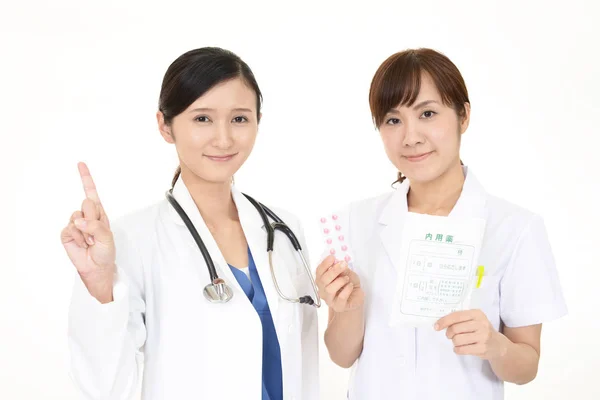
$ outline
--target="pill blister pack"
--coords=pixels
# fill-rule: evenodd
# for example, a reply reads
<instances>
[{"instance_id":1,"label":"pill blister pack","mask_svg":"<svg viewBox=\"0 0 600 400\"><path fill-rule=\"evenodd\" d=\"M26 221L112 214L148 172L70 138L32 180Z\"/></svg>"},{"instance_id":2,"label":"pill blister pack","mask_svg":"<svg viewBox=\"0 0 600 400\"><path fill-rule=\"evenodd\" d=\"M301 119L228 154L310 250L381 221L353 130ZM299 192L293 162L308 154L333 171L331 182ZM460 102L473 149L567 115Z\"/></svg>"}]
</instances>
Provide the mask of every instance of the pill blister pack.
<instances>
[{"instance_id":1,"label":"pill blister pack","mask_svg":"<svg viewBox=\"0 0 600 400\"><path fill-rule=\"evenodd\" d=\"M319 221L319 227L323 238L326 251L326 255L333 255L338 263L344 259L351 267L354 258L348 242L348 217L346 213L340 212L336 213L332 213L321 217Z\"/></svg>"}]
</instances>

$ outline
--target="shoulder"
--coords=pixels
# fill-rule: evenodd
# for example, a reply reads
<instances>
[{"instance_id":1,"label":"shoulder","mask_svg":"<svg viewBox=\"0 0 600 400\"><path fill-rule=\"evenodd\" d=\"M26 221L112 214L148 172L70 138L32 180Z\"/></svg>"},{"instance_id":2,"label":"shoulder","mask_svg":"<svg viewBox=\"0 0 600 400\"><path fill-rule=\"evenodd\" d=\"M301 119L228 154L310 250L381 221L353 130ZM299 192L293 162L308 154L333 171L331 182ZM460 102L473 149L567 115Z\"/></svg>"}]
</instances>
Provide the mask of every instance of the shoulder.
<instances>
[{"instance_id":1,"label":"shoulder","mask_svg":"<svg viewBox=\"0 0 600 400\"><path fill-rule=\"evenodd\" d=\"M267 207L274 213L287 225L293 230L299 229L298 230L302 231L302 224L299 217L297 215L286 208L277 205L273 206L268 204L263 203L263 205Z\"/></svg>"},{"instance_id":2,"label":"shoulder","mask_svg":"<svg viewBox=\"0 0 600 400\"><path fill-rule=\"evenodd\" d=\"M532 210L501 197L489 195L487 199L487 213L486 230L482 252L488 259L487 263L491 265L498 265L499 271L517 271L517 274L524 273L529 270L537 270L541 268L548 268L555 263L551 258L552 249L544 220L542 216Z\"/></svg>"},{"instance_id":3,"label":"shoulder","mask_svg":"<svg viewBox=\"0 0 600 400\"><path fill-rule=\"evenodd\" d=\"M382 212L385 207L396 193L396 191L391 191L373 196L363 199L350 202L346 206L349 217L351 221L365 218L370 219L376 219Z\"/></svg>"},{"instance_id":4,"label":"shoulder","mask_svg":"<svg viewBox=\"0 0 600 400\"><path fill-rule=\"evenodd\" d=\"M501 197L492 194L488 194L487 199L488 219L488 223L492 228L497 227L503 227L513 234L518 234L523 232L533 224L543 225L543 219L541 215L530 209Z\"/></svg>"},{"instance_id":5,"label":"shoulder","mask_svg":"<svg viewBox=\"0 0 600 400\"><path fill-rule=\"evenodd\" d=\"M150 234L156 230L157 222L166 210L167 202L163 200L132 211L123 215L117 217L114 221L110 220L111 228L116 240L120 239L129 241L134 240L144 240Z\"/></svg>"},{"instance_id":6,"label":"shoulder","mask_svg":"<svg viewBox=\"0 0 600 400\"><path fill-rule=\"evenodd\" d=\"M133 283L141 287L143 286L143 276L150 270L144 267L148 265L149 256L151 249L156 249L156 232L159 222L161 214L165 208L167 201L154 203L137 209L120 216L114 219L110 220L110 228L112 232L116 249L116 261L119 271L124 273L125 279L129 279Z\"/></svg>"},{"instance_id":7,"label":"shoulder","mask_svg":"<svg viewBox=\"0 0 600 400\"><path fill-rule=\"evenodd\" d=\"M349 202L339 208L335 211L339 218L339 222L352 245L355 247L367 242L372 235L377 231L382 214L389 204L399 193L396 191L390 191L385 193L381 193L373 196Z\"/></svg>"}]
</instances>

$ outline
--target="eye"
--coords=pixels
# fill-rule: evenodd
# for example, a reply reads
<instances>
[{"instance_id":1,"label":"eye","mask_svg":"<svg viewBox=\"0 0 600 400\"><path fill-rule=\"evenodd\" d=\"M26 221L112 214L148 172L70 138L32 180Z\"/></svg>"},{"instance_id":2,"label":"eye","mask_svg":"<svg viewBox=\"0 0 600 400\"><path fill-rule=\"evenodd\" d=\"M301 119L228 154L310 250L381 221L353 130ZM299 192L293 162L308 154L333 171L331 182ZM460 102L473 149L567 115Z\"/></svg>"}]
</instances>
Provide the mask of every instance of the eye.
<instances>
[{"instance_id":1,"label":"eye","mask_svg":"<svg viewBox=\"0 0 600 400\"><path fill-rule=\"evenodd\" d=\"M238 116L233 118L232 122L237 123L241 123L248 122L248 118L247 118L244 116Z\"/></svg>"},{"instance_id":2,"label":"eye","mask_svg":"<svg viewBox=\"0 0 600 400\"><path fill-rule=\"evenodd\" d=\"M196 121L199 122L208 122L210 121L208 117L206 116L199 116L193 119Z\"/></svg>"},{"instance_id":3,"label":"eye","mask_svg":"<svg viewBox=\"0 0 600 400\"><path fill-rule=\"evenodd\" d=\"M391 118L386 121L387 126L388 125L395 125L400 123L400 120L397 118Z\"/></svg>"},{"instance_id":4,"label":"eye","mask_svg":"<svg viewBox=\"0 0 600 400\"><path fill-rule=\"evenodd\" d=\"M432 118L435 114L437 114L436 112L429 110L422 112L422 117L424 117L426 119Z\"/></svg>"}]
</instances>

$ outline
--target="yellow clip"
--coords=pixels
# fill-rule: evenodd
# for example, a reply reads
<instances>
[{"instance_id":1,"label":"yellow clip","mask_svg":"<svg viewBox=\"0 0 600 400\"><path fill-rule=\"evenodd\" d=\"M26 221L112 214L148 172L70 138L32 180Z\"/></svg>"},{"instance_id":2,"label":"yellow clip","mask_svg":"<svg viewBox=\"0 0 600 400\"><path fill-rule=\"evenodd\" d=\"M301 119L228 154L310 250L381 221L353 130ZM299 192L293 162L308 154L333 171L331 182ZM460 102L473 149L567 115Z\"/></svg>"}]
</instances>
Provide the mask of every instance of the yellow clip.
<instances>
[{"instance_id":1,"label":"yellow clip","mask_svg":"<svg viewBox=\"0 0 600 400\"><path fill-rule=\"evenodd\" d=\"M478 266L477 271L478 280L477 281L476 288L479 288L481 284L482 279L484 274L484 266Z\"/></svg>"}]
</instances>

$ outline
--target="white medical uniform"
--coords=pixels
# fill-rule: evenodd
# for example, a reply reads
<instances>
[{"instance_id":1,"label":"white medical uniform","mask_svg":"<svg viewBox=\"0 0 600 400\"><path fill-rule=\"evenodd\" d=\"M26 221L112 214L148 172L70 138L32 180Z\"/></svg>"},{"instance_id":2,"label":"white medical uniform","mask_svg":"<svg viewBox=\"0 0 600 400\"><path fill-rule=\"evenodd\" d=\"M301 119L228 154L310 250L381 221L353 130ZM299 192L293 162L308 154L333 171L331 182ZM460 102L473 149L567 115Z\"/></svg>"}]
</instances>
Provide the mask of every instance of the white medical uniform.
<instances>
[{"instance_id":1,"label":"white medical uniform","mask_svg":"<svg viewBox=\"0 0 600 400\"><path fill-rule=\"evenodd\" d=\"M262 325L258 314L239 285L206 226L185 185L181 179L175 185L173 194L194 224L213 259L218 273L233 289L234 297L227 303L210 303L204 298L202 290L210 281L205 262L193 238L177 213L166 200L123 218L112 225L117 247L117 272L113 303L101 304L90 295L80 279L76 277L69 318L69 340L72 378L85 399L131 399L138 385L143 387L143 400L215 399L236 399L261 400L262 380ZM264 288L281 348L284 399L313 400L319 398L318 367L318 336L316 308L302 304L292 304L280 299L272 281L266 249L267 237L261 218L253 205L233 186L233 195L243 229ZM276 233L273 262L280 289L290 298L308 294L314 296L310 282L298 257L285 235ZM295 233L305 250L303 232L296 218L281 210L273 209Z\"/></svg>"},{"instance_id":2,"label":"white medical uniform","mask_svg":"<svg viewBox=\"0 0 600 400\"><path fill-rule=\"evenodd\" d=\"M351 204L349 212L349 241L355 255L355 267L366 294L365 312L366 322L363 351L352 370L349 394L350 400L391 399L414 400L503 400L503 382L496 377L488 362L475 356L465 356L454 354L452 341L447 339L444 331L437 332L432 328L389 327L389 317L397 276L403 220L408 211L406 197L410 183L406 179L395 192ZM519 327L542 323L565 315L567 311L543 220L533 213L487 193L469 170L464 166L466 178L461 195L450 216L482 217L488 220L478 265L485 265L485 275L480 286L473 295L472 308L483 310L494 327L499 331L501 320L507 327Z\"/></svg>"}]
</instances>

